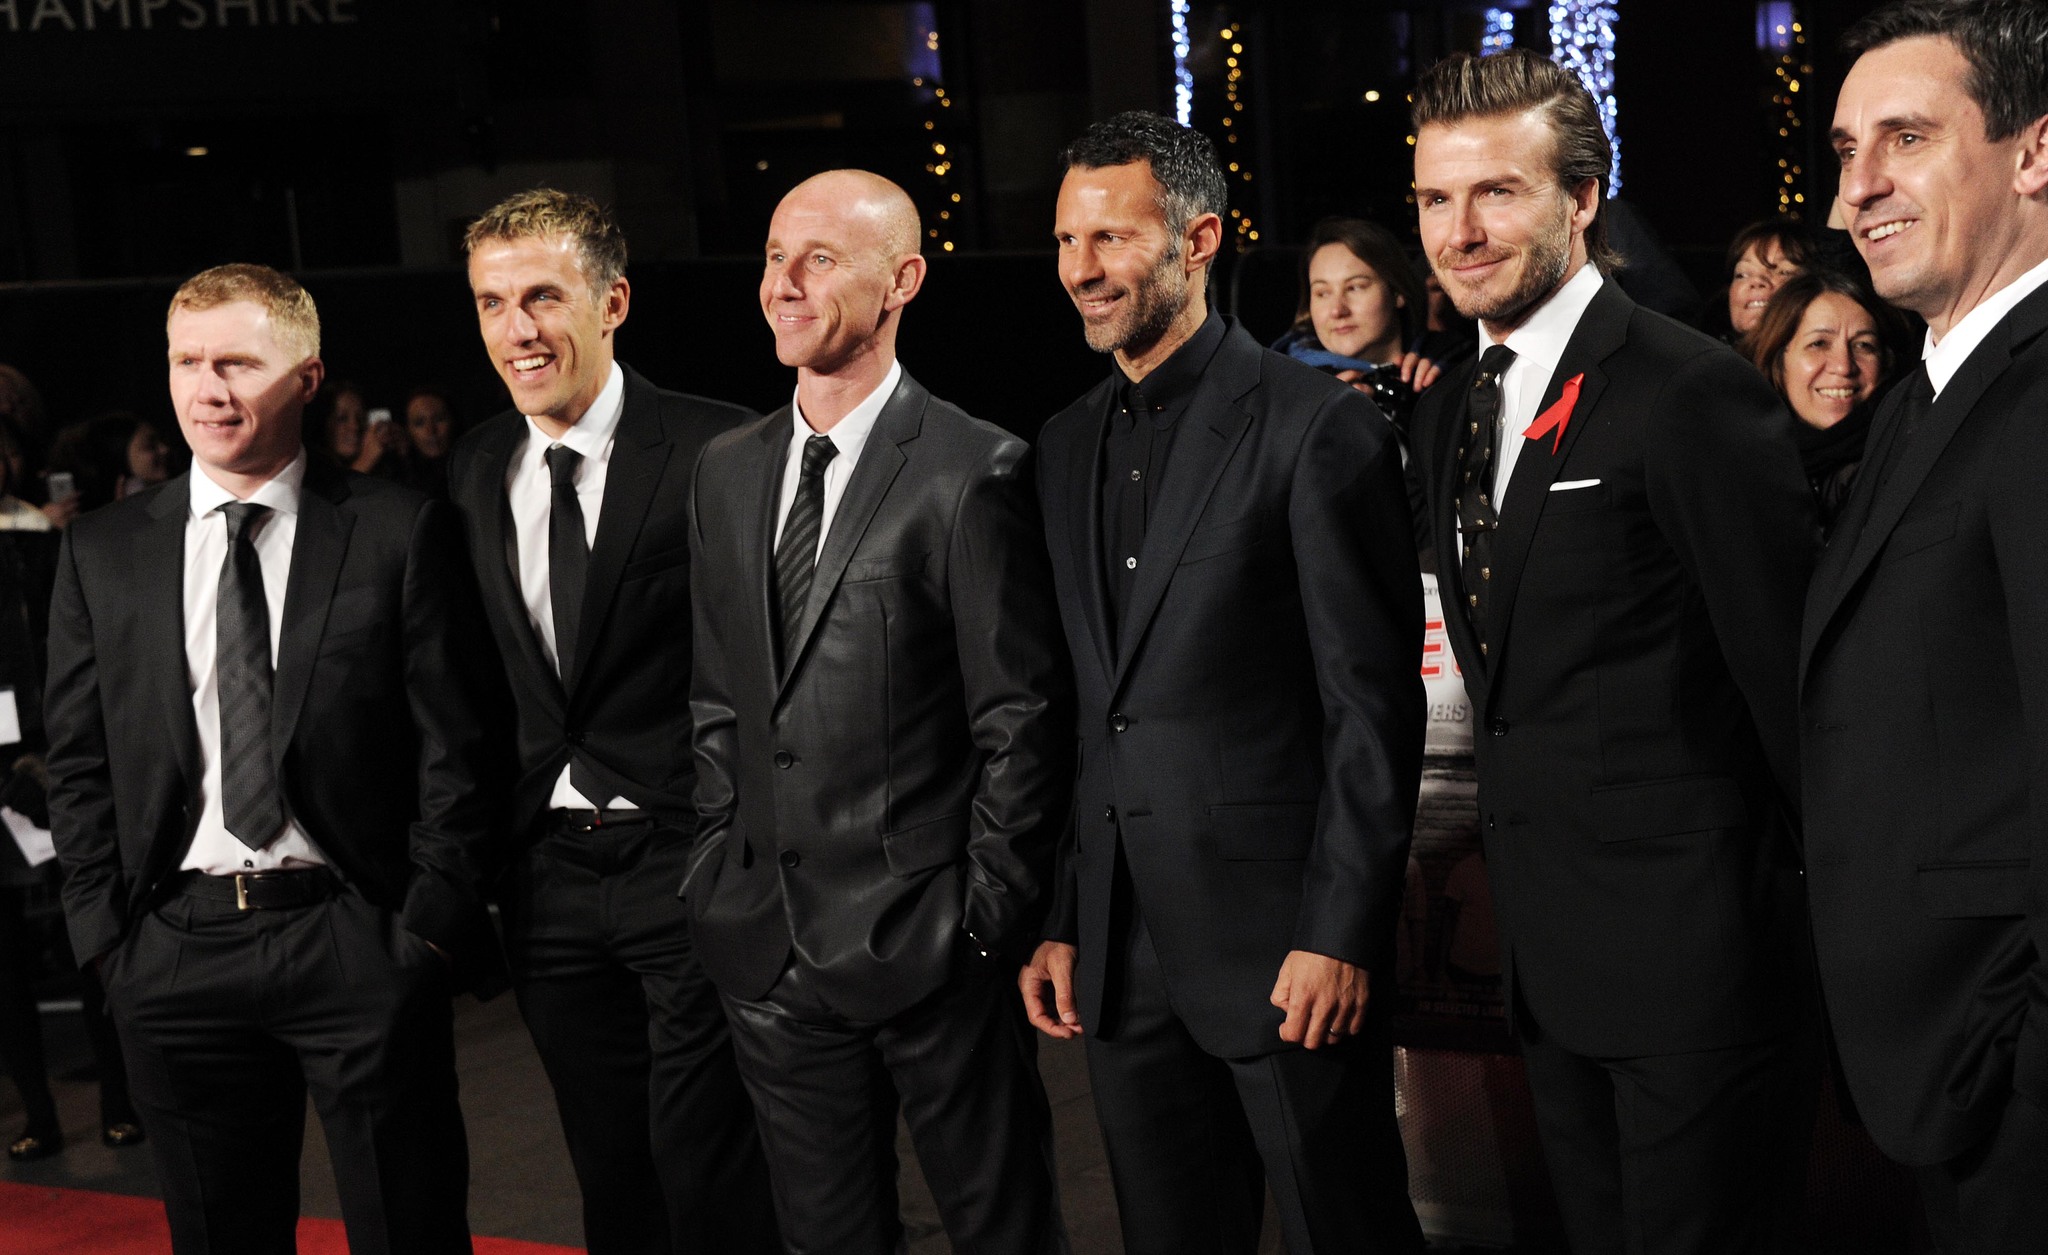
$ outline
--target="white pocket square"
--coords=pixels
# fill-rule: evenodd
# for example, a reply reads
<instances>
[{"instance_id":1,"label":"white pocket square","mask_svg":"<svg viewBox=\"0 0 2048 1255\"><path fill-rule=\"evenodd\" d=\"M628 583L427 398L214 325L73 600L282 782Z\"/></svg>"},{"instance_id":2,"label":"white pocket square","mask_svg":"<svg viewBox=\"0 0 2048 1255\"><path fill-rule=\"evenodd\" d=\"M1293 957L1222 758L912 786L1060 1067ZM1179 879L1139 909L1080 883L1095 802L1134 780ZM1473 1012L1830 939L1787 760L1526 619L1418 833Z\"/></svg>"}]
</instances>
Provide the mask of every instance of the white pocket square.
<instances>
[{"instance_id":1,"label":"white pocket square","mask_svg":"<svg viewBox=\"0 0 2048 1255\"><path fill-rule=\"evenodd\" d=\"M1599 485L1603 481L1598 478L1555 482L1550 486L1549 491L1553 492L1566 491L1585 488Z\"/></svg>"}]
</instances>

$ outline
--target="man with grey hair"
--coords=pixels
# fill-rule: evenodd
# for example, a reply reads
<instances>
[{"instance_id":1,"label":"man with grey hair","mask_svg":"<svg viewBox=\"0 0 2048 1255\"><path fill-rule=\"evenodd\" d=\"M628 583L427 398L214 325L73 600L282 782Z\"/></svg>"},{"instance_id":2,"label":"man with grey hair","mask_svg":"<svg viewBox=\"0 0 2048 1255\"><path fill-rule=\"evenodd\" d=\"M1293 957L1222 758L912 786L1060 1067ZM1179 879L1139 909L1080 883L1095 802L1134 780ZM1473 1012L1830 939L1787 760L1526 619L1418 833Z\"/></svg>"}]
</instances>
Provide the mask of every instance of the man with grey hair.
<instances>
[{"instance_id":1,"label":"man with grey hair","mask_svg":"<svg viewBox=\"0 0 2048 1255\"><path fill-rule=\"evenodd\" d=\"M629 312L626 239L607 213L589 197L540 187L508 197L468 229L469 275L482 339L514 405L467 436L451 457L450 490L468 525L471 555L515 709L505 773L514 780L502 907L515 993L551 1082L582 1196L590 1255L751 1255L778 1247L759 1142L716 994L698 961L677 892L696 825L690 806L687 526L691 470L707 441L752 415L740 407L662 389L615 360L615 333Z\"/></svg>"},{"instance_id":2,"label":"man with grey hair","mask_svg":"<svg viewBox=\"0 0 2048 1255\"><path fill-rule=\"evenodd\" d=\"M1414 95L1416 197L1424 249L1447 295L1478 327L1480 356L1421 400L1412 451L1427 492L1449 632L1474 706L1481 832L1498 914L1509 1009L1572 1249L1580 1254L1766 1252L1782 1248L1803 1171L1814 1070L1804 906L1790 820L1798 790L1794 690L1798 614L1818 532L1782 405L1757 373L1727 348L1632 302L1605 273L1616 261L1602 243L1609 147L1591 98L1567 69L1517 50L1485 59L1457 55L1424 73Z\"/></svg>"},{"instance_id":3,"label":"man with grey hair","mask_svg":"<svg viewBox=\"0 0 2048 1255\"><path fill-rule=\"evenodd\" d=\"M2048 7L2035 0L1910 0L1876 10L1848 33L1853 62L1836 107L1831 139L1840 164L1839 203L1880 295L1927 320L1924 360L1876 414L1866 459L1806 601L1801 694L1809 875L1822 986L1848 1086L1876 1145L1916 1171L1934 1241L1943 1253L2048 1250L2048 821L2048 533L2038 501L2048 439Z\"/></svg>"},{"instance_id":4,"label":"man with grey hair","mask_svg":"<svg viewBox=\"0 0 2048 1255\"><path fill-rule=\"evenodd\" d=\"M1397 921L1419 778L1423 726L1421 589L1395 433L1362 393L1264 348L1208 306L1209 271L1221 245L1226 186L1212 146L1198 133L1155 115L1129 112L1094 126L1069 148L1054 221L1060 272L1091 347L1114 356L1108 379L1045 425L1038 479L1059 604L1081 696L1079 797L1043 942L1018 978L1032 1022L1055 1039L1083 1035L1129 1253L1253 1252L1269 1184L1291 1253L1413 1252L1422 1246L1392 1104L1390 1017Z\"/></svg>"}]
</instances>

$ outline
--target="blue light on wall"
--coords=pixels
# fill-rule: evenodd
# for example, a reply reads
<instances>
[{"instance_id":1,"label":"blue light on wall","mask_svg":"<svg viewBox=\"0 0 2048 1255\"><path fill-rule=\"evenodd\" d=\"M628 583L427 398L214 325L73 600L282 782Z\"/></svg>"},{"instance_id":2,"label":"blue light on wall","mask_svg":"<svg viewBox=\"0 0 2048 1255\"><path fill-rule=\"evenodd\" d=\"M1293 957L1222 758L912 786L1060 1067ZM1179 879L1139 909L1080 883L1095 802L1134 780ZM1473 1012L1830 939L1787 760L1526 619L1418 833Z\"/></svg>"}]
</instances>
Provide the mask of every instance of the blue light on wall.
<instances>
[{"instance_id":1,"label":"blue light on wall","mask_svg":"<svg viewBox=\"0 0 2048 1255\"><path fill-rule=\"evenodd\" d=\"M1756 7L1756 41L1759 52L1784 54L1792 51L1794 44L1793 36L1796 19L1792 0L1765 0Z\"/></svg>"},{"instance_id":2,"label":"blue light on wall","mask_svg":"<svg viewBox=\"0 0 2048 1255\"><path fill-rule=\"evenodd\" d=\"M1612 147L1612 160L1607 195L1617 195L1622 185L1620 169L1621 147L1619 142L1614 84L1615 29L1618 3L1595 0L1552 0L1548 8L1553 59L1575 73L1593 96Z\"/></svg>"},{"instance_id":3,"label":"blue light on wall","mask_svg":"<svg viewBox=\"0 0 2048 1255\"><path fill-rule=\"evenodd\" d=\"M1514 44L1515 16L1514 11L1500 8L1488 8L1484 15L1484 30L1480 43L1480 56L1488 56L1508 50Z\"/></svg>"},{"instance_id":4,"label":"blue light on wall","mask_svg":"<svg viewBox=\"0 0 2048 1255\"><path fill-rule=\"evenodd\" d=\"M1187 61L1192 51L1189 29L1190 0L1171 0L1171 23L1175 73L1174 99L1176 120L1183 126L1191 125L1194 79Z\"/></svg>"}]
</instances>

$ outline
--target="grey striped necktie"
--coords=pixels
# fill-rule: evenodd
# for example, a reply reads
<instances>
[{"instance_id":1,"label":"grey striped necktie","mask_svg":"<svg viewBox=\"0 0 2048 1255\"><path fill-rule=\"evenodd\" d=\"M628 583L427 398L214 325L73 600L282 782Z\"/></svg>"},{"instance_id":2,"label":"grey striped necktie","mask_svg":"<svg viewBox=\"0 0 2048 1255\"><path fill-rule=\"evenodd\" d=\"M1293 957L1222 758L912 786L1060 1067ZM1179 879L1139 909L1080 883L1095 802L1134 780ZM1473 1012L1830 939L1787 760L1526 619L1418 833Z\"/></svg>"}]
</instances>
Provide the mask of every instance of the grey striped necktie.
<instances>
[{"instance_id":1,"label":"grey striped necktie","mask_svg":"<svg viewBox=\"0 0 2048 1255\"><path fill-rule=\"evenodd\" d=\"M775 557L779 618L779 632L782 648L781 666L785 671L790 667L797 644L796 636L811 591L822 522L825 468L837 453L836 445L826 435L813 435L804 444L798 485Z\"/></svg>"},{"instance_id":2,"label":"grey striped necktie","mask_svg":"<svg viewBox=\"0 0 2048 1255\"><path fill-rule=\"evenodd\" d=\"M223 817L228 831L250 849L261 849L278 835L284 821L271 745L273 677L269 617L260 559L253 544L253 522L270 511L268 506L234 501L219 508L226 519L228 550L221 569L216 610L216 661L219 714Z\"/></svg>"}]
</instances>

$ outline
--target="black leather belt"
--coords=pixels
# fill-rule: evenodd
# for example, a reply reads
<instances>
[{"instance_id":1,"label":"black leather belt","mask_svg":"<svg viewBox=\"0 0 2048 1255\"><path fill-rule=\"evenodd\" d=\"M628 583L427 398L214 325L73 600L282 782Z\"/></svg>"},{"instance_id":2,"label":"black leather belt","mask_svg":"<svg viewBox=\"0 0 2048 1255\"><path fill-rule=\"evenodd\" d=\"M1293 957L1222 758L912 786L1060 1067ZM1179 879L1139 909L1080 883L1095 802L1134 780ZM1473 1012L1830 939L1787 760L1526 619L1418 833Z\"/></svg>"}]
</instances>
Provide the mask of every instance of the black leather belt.
<instances>
[{"instance_id":1,"label":"black leather belt","mask_svg":"<svg viewBox=\"0 0 2048 1255\"><path fill-rule=\"evenodd\" d=\"M340 887L332 874L324 868L302 868L242 873L220 876L193 871L183 873L170 884L172 893L218 902L231 902L240 910L282 909L316 904L336 896Z\"/></svg>"},{"instance_id":2,"label":"black leather belt","mask_svg":"<svg viewBox=\"0 0 2048 1255\"><path fill-rule=\"evenodd\" d=\"M566 808L556 808L549 811L550 820L555 832L588 833L616 827L658 822L654 812L641 809L605 809L601 810Z\"/></svg>"}]
</instances>

